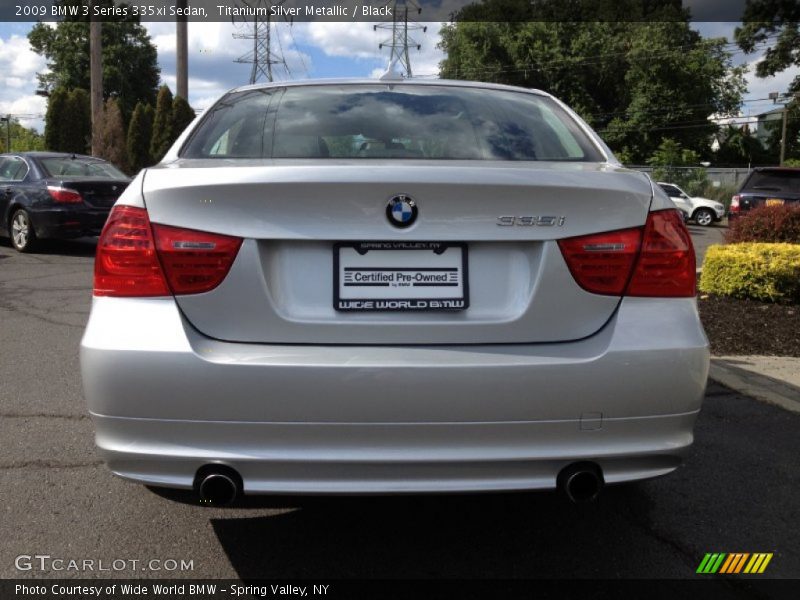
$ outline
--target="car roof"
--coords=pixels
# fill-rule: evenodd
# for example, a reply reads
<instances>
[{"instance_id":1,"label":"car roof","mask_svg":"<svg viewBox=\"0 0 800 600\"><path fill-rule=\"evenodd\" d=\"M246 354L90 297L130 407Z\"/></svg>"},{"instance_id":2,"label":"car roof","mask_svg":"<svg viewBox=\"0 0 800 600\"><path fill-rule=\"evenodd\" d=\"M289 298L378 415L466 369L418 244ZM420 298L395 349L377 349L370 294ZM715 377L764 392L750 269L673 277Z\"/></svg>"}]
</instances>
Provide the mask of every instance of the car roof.
<instances>
[{"instance_id":1,"label":"car roof","mask_svg":"<svg viewBox=\"0 0 800 600\"><path fill-rule=\"evenodd\" d=\"M273 82L265 82L237 87L230 91L234 92L273 88L307 86L363 85L380 86L393 86L397 85L410 86L435 86L458 87L511 91L529 93L542 96L551 97L551 95L541 90L494 83L458 80L436 79L392 79L384 80L373 78L330 78L326 79L313 79Z\"/></svg>"},{"instance_id":2,"label":"car roof","mask_svg":"<svg viewBox=\"0 0 800 600\"><path fill-rule=\"evenodd\" d=\"M22 152L9 152L0 154L0 156L16 156L34 158L64 158L85 159L106 162L103 158L95 157L89 155L46 151L24 151Z\"/></svg>"}]
</instances>

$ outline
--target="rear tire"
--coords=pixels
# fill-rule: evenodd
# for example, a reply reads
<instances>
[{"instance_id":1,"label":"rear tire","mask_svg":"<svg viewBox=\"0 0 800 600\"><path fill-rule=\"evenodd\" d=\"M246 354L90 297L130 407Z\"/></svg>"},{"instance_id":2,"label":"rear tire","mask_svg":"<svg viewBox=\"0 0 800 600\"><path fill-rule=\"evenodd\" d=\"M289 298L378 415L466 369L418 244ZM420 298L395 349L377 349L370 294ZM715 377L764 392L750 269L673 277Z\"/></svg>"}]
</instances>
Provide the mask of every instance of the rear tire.
<instances>
[{"instance_id":1,"label":"rear tire","mask_svg":"<svg viewBox=\"0 0 800 600\"><path fill-rule=\"evenodd\" d=\"M36 237L30 217L25 210L19 209L14 212L11 218L10 223L11 242L14 248L20 252L29 252L36 246Z\"/></svg>"},{"instance_id":2,"label":"rear tire","mask_svg":"<svg viewBox=\"0 0 800 600\"><path fill-rule=\"evenodd\" d=\"M713 212L709 209L705 208L700 208L694 213L693 217L696 223L701 226L706 227L713 225L715 220L715 216Z\"/></svg>"}]
</instances>

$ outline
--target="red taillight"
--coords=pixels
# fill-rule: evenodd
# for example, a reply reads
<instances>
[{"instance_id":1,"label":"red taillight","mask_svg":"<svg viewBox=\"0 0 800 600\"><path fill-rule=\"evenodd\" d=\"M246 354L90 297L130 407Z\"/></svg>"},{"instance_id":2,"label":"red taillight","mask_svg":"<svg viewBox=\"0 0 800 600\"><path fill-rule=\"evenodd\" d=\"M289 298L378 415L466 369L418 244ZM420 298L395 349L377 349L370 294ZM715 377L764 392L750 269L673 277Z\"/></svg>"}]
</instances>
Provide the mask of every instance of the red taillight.
<instances>
[{"instance_id":1,"label":"red taillight","mask_svg":"<svg viewBox=\"0 0 800 600\"><path fill-rule=\"evenodd\" d=\"M566 262L576 282L583 288L592 293L621 296L630 277L631 270L638 254L641 240L642 228L634 228L559 240L559 245Z\"/></svg>"},{"instance_id":2,"label":"red taillight","mask_svg":"<svg viewBox=\"0 0 800 600\"><path fill-rule=\"evenodd\" d=\"M176 294L189 294L207 292L218 286L226 276L242 244L242 239L234 237L154 224L153 229L157 250L171 289Z\"/></svg>"},{"instance_id":3,"label":"red taillight","mask_svg":"<svg viewBox=\"0 0 800 600\"><path fill-rule=\"evenodd\" d=\"M66 188L53 186L48 186L47 189L48 193L55 202L60 203L69 204L82 203L83 199L80 193L74 190Z\"/></svg>"},{"instance_id":4,"label":"red taillight","mask_svg":"<svg viewBox=\"0 0 800 600\"><path fill-rule=\"evenodd\" d=\"M117 206L111 212L98 241L95 263L94 296L116 296L127 297L164 296L170 293L157 257L148 216L145 209L128 206Z\"/></svg>"},{"instance_id":5,"label":"red taillight","mask_svg":"<svg viewBox=\"0 0 800 600\"><path fill-rule=\"evenodd\" d=\"M572 275L580 286L590 292L600 294L657 297L690 297L695 295L695 257L691 239L678 210L664 210L650 213L644 230L637 228L590 235L560 240L559 245Z\"/></svg>"},{"instance_id":6,"label":"red taillight","mask_svg":"<svg viewBox=\"0 0 800 600\"><path fill-rule=\"evenodd\" d=\"M740 195L734 195L731 200L730 211L732 213L736 213L740 212Z\"/></svg>"},{"instance_id":7,"label":"red taillight","mask_svg":"<svg viewBox=\"0 0 800 600\"><path fill-rule=\"evenodd\" d=\"M693 297L696 292L696 275L695 254L690 235L678 210L663 210L650 213L646 225L639 257L625 295L649 297Z\"/></svg>"},{"instance_id":8,"label":"red taillight","mask_svg":"<svg viewBox=\"0 0 800 600\"><path fill-rule=\"evenodd\" d=\"M99 239L95 263L94 295L99 296L138 297L199 293L211 290L225 278L243 240L238 238L151 224L146 209L128 206L117 206L112 211Z\"/></svg>"}]
</instances>

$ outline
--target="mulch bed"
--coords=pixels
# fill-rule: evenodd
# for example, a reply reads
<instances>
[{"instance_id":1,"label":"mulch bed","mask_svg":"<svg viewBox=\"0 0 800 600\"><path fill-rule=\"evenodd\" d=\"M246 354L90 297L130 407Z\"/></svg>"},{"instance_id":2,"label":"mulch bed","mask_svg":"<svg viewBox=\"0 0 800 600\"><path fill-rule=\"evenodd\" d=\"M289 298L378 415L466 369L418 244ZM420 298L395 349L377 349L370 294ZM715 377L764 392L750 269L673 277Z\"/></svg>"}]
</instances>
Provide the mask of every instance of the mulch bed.
<instances>
[{"instance_id":1,"label":"mulch bed","mask_svg":"<svg viewBox=\"0 0 800 600\"><path fill-rule=\"evenodd\" d=\"M763 355L800 357L800 306L767 303L746 299L739 299L698 293L698 304L701 320L710 341L712 355Z\"/></svg>"}]
</instances>

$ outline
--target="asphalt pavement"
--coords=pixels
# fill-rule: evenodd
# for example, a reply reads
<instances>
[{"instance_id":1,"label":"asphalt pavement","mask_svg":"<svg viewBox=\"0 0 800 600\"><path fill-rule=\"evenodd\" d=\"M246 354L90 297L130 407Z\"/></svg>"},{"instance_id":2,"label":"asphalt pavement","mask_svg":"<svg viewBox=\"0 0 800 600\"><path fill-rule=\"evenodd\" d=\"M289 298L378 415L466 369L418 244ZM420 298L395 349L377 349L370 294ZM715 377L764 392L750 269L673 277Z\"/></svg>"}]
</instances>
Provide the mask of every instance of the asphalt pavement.
<instances>
[{"instance_id":1,"label":"asphalt pavement","mask_svg":"<svg viewBox=\"0 0 800 600\"><path fill-rule=\"evenodd\" d=\"M160 492L114 478L99 460L93 448L93 431L81 396L78 345L90 306L94 241L51 243L40 253L20 256L4 241L0 247L0 577L66 577L417 578L633 577L692 578L706 552L774 552L765 577L800 578L800 501L800 416L711 383L696 431L696 444L685 465L670 476L637 484L608 488L595 505L572 506L555 493L498 494L477 496L311 499L278 498L249 500L246 508L214 508L199 505L191 495ZM33 563L31 570L17 570L23 556L48 555L52 559L94 560L93 570L59 571ZM121 571L98 572L99 560L107 567L115 560L127 562Z\"/></svg>"},{"instance_id":2,"label":"asphalt pavement","mask_svg":"<svg viewBox=\"0 0 800 600\"><path fill-rule=\"evenodd\" d=\"M696 265L698 269L702 268L704 258L708 247L714 244L720 244L724 243L724 234L727 229L727 219L720 224L709 227L704 227L696 225L692 222L687 225L693 241L696 257Z\"/></svg>"}]
</instances>

